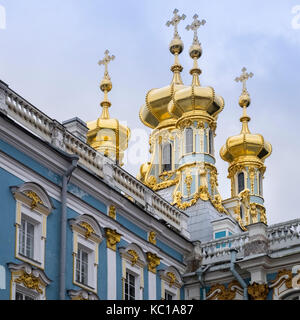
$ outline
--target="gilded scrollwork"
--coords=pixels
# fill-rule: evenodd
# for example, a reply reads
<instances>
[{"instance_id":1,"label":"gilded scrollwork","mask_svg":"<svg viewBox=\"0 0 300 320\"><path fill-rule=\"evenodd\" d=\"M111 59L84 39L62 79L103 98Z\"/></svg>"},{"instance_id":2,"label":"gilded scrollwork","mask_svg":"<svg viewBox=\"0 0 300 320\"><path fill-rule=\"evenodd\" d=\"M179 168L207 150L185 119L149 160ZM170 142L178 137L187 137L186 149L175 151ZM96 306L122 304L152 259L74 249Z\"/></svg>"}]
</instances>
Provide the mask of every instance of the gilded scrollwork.
<instances>
[{"instance_id":1,"label":"gilded scrollwork","mask_svg":"<svg viewBox=\"0 0 300 320\"><path fill-rule=\"evenodd\" d=\"M236 296L237 291L243 292L241 291L243 290L239 284L236 280L231 281L226 289L225 285L220 284L212 285L207 295L207 300L233 300L237 297Z\"/></svg>"},{"instance_id":2,"label":"gilded scrollwork","mask_svg":"<svg viewBox=\"0 0 300 320\"><path fill-rule=\"evenodd\" d=\"M30 289L34 290L41 294L43 294L43 290L40 287L41 283L38 277L33 276L32 274L28 274L24 272L23 273L20 277L15 280L16 283L21 283L26 287Z\"/></svg>"}]
</instances>

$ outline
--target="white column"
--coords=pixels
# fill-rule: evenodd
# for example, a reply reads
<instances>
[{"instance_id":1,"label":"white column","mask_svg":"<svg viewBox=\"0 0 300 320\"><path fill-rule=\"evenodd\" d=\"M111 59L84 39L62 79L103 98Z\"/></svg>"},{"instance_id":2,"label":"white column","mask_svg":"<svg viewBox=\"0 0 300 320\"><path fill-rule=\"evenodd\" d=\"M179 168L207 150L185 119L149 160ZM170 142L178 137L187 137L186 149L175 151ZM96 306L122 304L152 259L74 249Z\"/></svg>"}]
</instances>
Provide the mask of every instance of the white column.
<instances>
[{"instance_id":1,"label":"white column","mask_svg":"<svg viewBox=\"0 0 300 320\"><path fill-rule=\"evenodd\" d=\"M117 292L116 273L116 252L108 248L107 249L107 267L108 273L107 286L107 299L110 300L116 300L117 298Z\"/></svg>"},{"instance_id":2,"label":"white column","mask_svg":"<svg viewBox=\"0 0 300 320\"><path fill-rule=\"evenodd\" d=\"M149 271L148 274L148 279L149 295L149 300L156 300L156 274L152 273L154 272Z\"/></svg>"}]
</instances>

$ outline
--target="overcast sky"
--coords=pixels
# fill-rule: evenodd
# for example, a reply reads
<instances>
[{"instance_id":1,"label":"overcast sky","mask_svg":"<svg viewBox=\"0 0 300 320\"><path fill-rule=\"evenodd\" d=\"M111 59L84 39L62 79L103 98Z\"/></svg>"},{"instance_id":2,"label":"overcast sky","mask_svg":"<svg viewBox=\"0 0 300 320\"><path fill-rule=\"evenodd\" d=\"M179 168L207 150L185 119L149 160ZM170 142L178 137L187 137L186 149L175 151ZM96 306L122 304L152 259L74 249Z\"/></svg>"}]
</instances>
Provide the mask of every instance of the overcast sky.
<instances>
[{"instance_id":1,"label":"overcast sky","mask_svg":"<svg viewBox=\"0 0 300 320\"><path fill-rule=\"evenodd\" d=\"M199 66L202 70L200 81L203 86L212 86L225 100L225 108L219 116L215 144L220 194L224 199L230 196L230 185L227 176L228 165L219 157L219 150L229 136L239 134L241 127L239 119L243 110L237 105L242 86L234 81L244 66L255 75L247 84L252 101L247 111L251 119L249 126L252 133L260 133L272 144L273 153L265 162L267 168L264 181L264 194L268 223L273 224L300 217L298 205L300 173L300 132L299 128L300 112L300 0L255 1L145 0L108 1L92 0L0 0L0 79L50 117L63 121L77 116L86 122L98 118L101 112L99 104L103 97L98 87L103 75L103 67L97 65L107 49L117 57L108 68L114 86L108 97L113 104L110 110L111 116L127 123L132 132L129 154L130 161L124 167L136 177L141 162L147 161L149 130L139 121L138 112L145 99L148 90L169 85L172 75L169 67L173 64L173 57L167 49L174 31L164 25L171 19L174 8L178 8L180 14L184 13L187 17L179 26L179 33L186 48L180 56L180 61L184 68L182 78L185 84L191 84L190 70L193 62L187 53L193 36L192 31L186 31L185 26L191 23L195 13L208 22L199 31L199 39L202 44L203 54L199 61Z\"/></svg>"}]
</instances>

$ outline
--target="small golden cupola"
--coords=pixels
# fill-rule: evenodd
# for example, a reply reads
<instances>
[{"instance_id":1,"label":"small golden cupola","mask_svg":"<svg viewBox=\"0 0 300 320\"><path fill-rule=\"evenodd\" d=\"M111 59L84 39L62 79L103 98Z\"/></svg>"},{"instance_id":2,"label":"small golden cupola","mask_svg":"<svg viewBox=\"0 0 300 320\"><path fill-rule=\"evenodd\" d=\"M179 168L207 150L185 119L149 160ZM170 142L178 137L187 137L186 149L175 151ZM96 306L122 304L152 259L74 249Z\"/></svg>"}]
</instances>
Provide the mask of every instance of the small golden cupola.
<instances>
[{"instance_id":1,"label":"small golden cupola","mask_svg":"<svg viewBox=\"0 0 300 320\"><path fill-rule=\"evenodd\" d=\"M124 151L127 149L130 136L130 128L120 124L119 120L110 118L109 109L111 103L108 99L108 93L112 88L112 83L108 73L108 63L116 58L114 55L109 56L109 51L106 49L104 60L99 61L99 65L104 65L105 67L104 76L100 84L101 91L104 92L104 99L100 104L102 108L102 114L98 119L87 123L89 130L87 134L87 143L95 149L115 161L120 165L123 165Z\"/></svg>"},{"instance_id":2,"label":"small golden cupola","mask_svg":"<svg viewBox=\"0 0 300 320\"><path fill-rule=\"evenodd\" d=\"M248 125L250 118L247 114L247 107L249 107L251 100L246 87L246 81L253 76L253 73L247 73L243 67L241 76L236 78L235 81L243 83L242 93L239 99L239 105L243 110L243 114L240 120L242 124L242 128L240 134L228 138L225 145L221 147L220 154L221 158L229 163L228 176L231 180L231 198L239 198L239 203L235 210L235 218L244 226L261 221L266 223L265 209L263 205L264 201L263 197L262 182L265 170L264 160L269 157L272 151L272 147L270 143L266 142L264 138L261 134L254 134L250 132Z\"/></svg>"},{"instance_id":3,"label":"small golden cupola","mask_svg":"<svg viewBox=\"0 0 300 320\"><path fill-rule=\"evenodd\" d=\"M180 63L178 57L183 50L184 46L178 32L178 24L187 17L183 14L178 16L178 11L176 8L173 13L174 15L173 19L166 23L167 26L174 26L174 35L169 47L170 52L174 55L174 63L171 67L171 71L173 72L173 77L171 83L164 87L156 89L151 89L146 95L146 103L141 108L139 114L140 119L143 124L153 129L156 128L171 127L175 125L176 119L168 110L168 106L173 103L173 97L175 92L180 89L184 88L184 86L181 77L181 72L183 68Z\"/></svg>"}]
</instances>

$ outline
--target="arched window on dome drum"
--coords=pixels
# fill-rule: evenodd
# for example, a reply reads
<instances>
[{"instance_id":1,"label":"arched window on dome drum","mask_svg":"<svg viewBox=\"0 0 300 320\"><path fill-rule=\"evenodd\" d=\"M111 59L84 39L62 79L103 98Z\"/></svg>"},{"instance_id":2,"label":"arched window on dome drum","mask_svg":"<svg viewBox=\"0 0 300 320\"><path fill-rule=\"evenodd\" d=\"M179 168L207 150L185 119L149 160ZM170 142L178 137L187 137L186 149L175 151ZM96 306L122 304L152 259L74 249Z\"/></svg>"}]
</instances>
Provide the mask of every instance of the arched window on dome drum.
<instances>
[{"instance_id":1,"label":"arched window on dome drum","mask_svg":"<svg viewBox=\"0 0 300 320\"><path fill-rule=\"evenodd\" d=\"M242 172L240 172L237 177L238 183L238 193L239 193L245 189L244 177L244 173Z\"/></svg>"},{"instance_id":2,"label":"arched window on dome drum","mask_svg":"<svg viewBox=\"0 0 300 320\"><path fill-rule=\"evenodd\" d=\"M258 174L258 179L259 193L260 196L263 196L262 183L262 176L260 172Z\"/></svg>"},{"instance_id":3,"label":"arched window on dome drum","mask_svg":"<svg viewBox=\"0 0 300 320\"><path fill-rule=\"evenodd\" d=\"M185 131L185 153L192 153L193 151L193 129L191 128L186 128Z\"/></svg>"},{"instance_id":4,"label":"arched window on dome drum","mask_svg":"<svg viewBox=\"0 0 300 320\"><path fill-rule=\"evenodd\" d=\"M170 143L164 143L162 147L162 172L167 171L171 171L172 169L172 147Z\"/></svg>"},{"instance_id":5,"label":"arched window on dome drum","mask_svg":"<svg viewBox=\"0 0 300 320\"><path fill-rule=\"evenodd\" d=\"M209 152L212 156L213 154L213 134L212 130L209 130Z\"/></svg>"}]
</instances>

